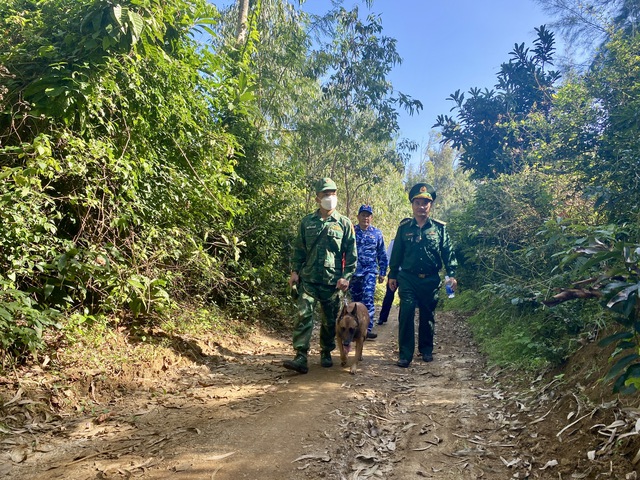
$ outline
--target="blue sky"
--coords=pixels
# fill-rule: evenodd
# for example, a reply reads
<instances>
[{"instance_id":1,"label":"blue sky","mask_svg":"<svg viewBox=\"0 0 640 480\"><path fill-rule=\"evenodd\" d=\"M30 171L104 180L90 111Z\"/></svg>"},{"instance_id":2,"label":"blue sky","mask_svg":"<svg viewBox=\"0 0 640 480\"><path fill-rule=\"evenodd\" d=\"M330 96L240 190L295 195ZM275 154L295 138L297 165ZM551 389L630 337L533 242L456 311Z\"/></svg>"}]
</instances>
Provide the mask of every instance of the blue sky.
<instances>
[{"instance_id":1,"label":"blue sky","mask_svg":"<svg viewBox=\"0 0 640 480\"><path fill-rule=\"evenodd\" d=\"M424 109L419 115L402 114L400 122L401 136L416 141L419 145L426 146L430 129L439 114L449 114L453 103L445 99L458 89L466 93L471 87L492 88L501 64L507 61L515 43L525 43L528 47L535 38L535 28L552 22L533 0L375 0L370 12L381 15L384 34L397 39L397 49L404 62L395 68L390 77L395 89L418 99L423 103ZM329 4L329 0L309 0L307 4Z\"/></svg>"},{"instance_id":2,"label":"blue sky","mask_svg":"<svg viewBox=\"0 0 640 480\"><path fill-rule=\"evenodd\" d=\"M424 107L419 115L410 116L402 112L400 120L400 137L411 139L425 148L431 128L438 114L448 114L453 103L445 99L458 89L466 93L471 87L492 88L495 83L500 64L507 61L515 43L523 43L529 47L535 38L535 28L543 24L550 24L551 20L533 0L375 0L369 12L381 15L384 35L396 38L398 52L403 59L403 64L395 67L390 76L394 89L420 100ZM331 0L307 0L303 8L314 13L324 13L331 8ZM218 6L229 5L232 0L209 0ZM359 2L361 15L368 12L363 2ZM349 0L344 4L347 9L356 2ZM557 55L563 52L559 45ZM416 153L412 161L420 157Z\"/></svg>"}]
</instances>

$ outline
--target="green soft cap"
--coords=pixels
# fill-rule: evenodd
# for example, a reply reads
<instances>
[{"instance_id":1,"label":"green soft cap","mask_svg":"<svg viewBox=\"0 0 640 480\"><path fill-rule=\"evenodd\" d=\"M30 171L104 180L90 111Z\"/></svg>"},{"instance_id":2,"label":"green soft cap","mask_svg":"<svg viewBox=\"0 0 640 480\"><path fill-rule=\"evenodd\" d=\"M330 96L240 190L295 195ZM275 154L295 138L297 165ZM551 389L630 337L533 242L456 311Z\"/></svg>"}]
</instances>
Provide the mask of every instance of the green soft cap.
<instances>
[{"instance_id":1,"label":"green soft cap","mask_svg":"<svg viewBox=\"0 0 640 480\"><path fill-rule=\"evenodd\" d=\"M321 179L316 182L316 192L317 194L328 190L337 190L337 187L335 183L331 178L326 177Z\"/></svg>"}]
</instances>

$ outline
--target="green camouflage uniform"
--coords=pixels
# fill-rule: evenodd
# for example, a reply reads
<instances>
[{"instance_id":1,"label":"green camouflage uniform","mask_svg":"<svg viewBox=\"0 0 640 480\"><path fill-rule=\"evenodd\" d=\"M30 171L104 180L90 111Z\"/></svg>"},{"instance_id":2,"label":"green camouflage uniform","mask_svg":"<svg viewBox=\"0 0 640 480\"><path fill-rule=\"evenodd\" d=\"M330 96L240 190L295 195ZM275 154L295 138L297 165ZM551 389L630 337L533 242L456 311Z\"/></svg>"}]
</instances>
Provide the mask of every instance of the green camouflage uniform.
<instances>
[{"instance_id":1,"label":"green camouflage uniform","mask_svg":"<svg viewBox=\"0 0 640 480\"><path fill-rule=\"evenodd\" d=\"M388 278L397 280L400 301L399 324L399 359L411 363L415 348L415 327L414 318L416 306L419 310L418 348L421 355L431 355L433 351L433 341L435 325L434 311L438 302L438 292L441 286L439 272L443 265L448 276L454 277L457 264L452 243L446 229L446 223L429 218L421 229L414 218L406 218L400 224L397 231L390 261L390 271Z\"/></svg>"},{"instance_id":2,"label":"green camouflage uniform","mask_svg":"<svg viewBox=\"0 0 640 480\"><path fill-rule=\"evenodd\" d=\"M293 346L297 353L306 356L309 349L313 326L313 313L316 302L320 302L323 316L320 333L320 347L323 352L328 353L335 349L335 325L341 304L336 285L340 277L349 280L356 270L357 259L355 233L351 221L346 217L334 211L326 220L321 219L319 210L302 219L293 247L291 259L291 271L299 273L300 281L298 303L298 315L293 334ZM343 269L343 254L345 260Z\"/></svg>"}]
</instances>

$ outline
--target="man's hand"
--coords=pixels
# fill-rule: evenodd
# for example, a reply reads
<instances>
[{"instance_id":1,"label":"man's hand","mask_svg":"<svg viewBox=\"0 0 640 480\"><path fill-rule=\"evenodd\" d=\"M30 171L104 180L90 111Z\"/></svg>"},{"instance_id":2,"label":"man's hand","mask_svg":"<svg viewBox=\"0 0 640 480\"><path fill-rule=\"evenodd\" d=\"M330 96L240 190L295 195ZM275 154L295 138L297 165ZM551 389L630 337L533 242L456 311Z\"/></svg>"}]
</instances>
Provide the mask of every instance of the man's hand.
<instances>
[{"instance_id":1,"label":"man's hand","mask_svg":"<svg viewBox=\"0 0 640 480\"><path fill-rule=\"evenodd\" d=\"M388 279L388 285L390 290L395 292L397 288L398 284L397 283L397 279Z\"/></svg>"},{"instance_id":2,"label":"man's hand","mask_svg":"<svg viewBox=\"0 0 640 480\"><path fill-rule=\"evenodd\" d=\"M340 278L337 283L336 288L343 291L344 293L349 287L349 281L343 278Z\"/></svg>"},{"instance_id":3,"label":"man's hand","mask_svg":"<svg viewBox=\"0 0 640 480\"><path fill-rule=\"evenodd\" d=\"M290 277L288 281L290 288L291 286L292 288L295 283L297 285L299 282L299 277L297 273L298 272L291 272L291 273Z\"/></svg>"},{"instance_id":4,"label":"man's hand","mask_svg":"<svg viewBox=\"0 0 640 480\"><path fill-rule=\"evenodd\" d=\"M379 275L378 278L378 283L381 284L384 282L385 276Z\"/></svg>"}]
</instances>

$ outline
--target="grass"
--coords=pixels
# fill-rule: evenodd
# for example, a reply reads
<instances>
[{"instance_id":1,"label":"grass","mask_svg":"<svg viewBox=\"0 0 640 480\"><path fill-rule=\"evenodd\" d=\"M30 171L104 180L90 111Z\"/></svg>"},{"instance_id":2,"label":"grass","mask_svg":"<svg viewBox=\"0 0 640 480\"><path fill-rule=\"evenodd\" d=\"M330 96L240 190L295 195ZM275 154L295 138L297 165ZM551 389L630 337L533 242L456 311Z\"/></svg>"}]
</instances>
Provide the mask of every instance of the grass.
<instances>
[{"instance_id":1,"label":"grass","mask_svg":"<svg viewBox=\"0 0 640 480\"><path fill-rule=\"evenodd\" d=\"M533 372L557 365L564 361L575 348L576 340L589 326L593 318L593 308L584 304L573 305L569 308L549 309L533 302L516 304L489 291L465 291L457 294L453 299L444 298L440 304L443 309L469 313L469 323L473 334L481 349L487 356L490 364L502 367L515 368Z\"/></svg>"}]
</instances>

